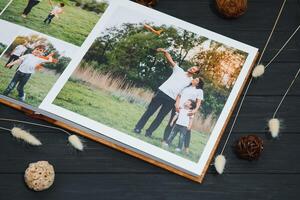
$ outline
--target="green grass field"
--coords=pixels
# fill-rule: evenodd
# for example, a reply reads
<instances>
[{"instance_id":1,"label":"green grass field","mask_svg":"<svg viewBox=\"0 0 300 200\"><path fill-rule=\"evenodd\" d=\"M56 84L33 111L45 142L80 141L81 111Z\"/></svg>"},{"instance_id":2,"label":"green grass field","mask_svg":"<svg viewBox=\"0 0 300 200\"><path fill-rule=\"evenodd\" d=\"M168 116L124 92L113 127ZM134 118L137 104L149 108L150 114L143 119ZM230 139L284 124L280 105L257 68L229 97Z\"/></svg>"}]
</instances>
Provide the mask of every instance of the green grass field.
<instances>
[{"instance_id":1,"label":"green grass field","mask_svg":"<svg viewBox=\"0 0 300 200\"><path fill-rule=\"evenodd\" d=\"M6 5L10 0L1 0L0 5L0 12L3 10Z\"/></svg>"},{"instance_id":2,"label":"green grass field","mask_svg":"<svg viewBox=\"0 0 300 200\"><path fill-rule=\"evenodd\" d=\"M12 4L8 8L0 17L1 19L18 24L42 33L46 34L73 44L79 46L82 44L97 22L99 20L100 16L93 12L90 12L74 6L70 3L64 7L64 13L60 15L59 19L55 18L50 25L46 25L42 22L48 15L52 8L49 4L47 0L43 1L33 8L30 14L25 19L21 17L21 15L27 3L27 0L14 0ZM0 8L2 8L7 4L6 0L0 0Z\"/></svg>"},{"instance_id":3,"label":"green grass field","mask_svg":"<svg viewBox=\"0 0 300 200\"><path fill-rule=\"evenodd\" d=\"M54 104L62 107L74 112L82 115L123 132L159 147L161 147L161 140L163 136L163 131L167 124L168 116L153 134L153 138L144 137L144 134L135 134L132 130L139 119L145 110L145 107L130 103L127 101L113 96L107 92L94 89L82 82L73 80L69 80L60 93L54 102ZM208 135L197 132L193 132L190 147L190 152L188 155L184 153L179 153L175 151L175 147L178 143L178 136L173 142L173 146L168 148L169 151L193 161L197 162L208 139ZM144 127L148 127L150 123L149 123ZM152 122L153 118L148 121Z\"/></svg>"},{"instance_id":4,"label":"green grass field","mask_svg":"<svg viewBox=\"0 0 300 200\"><path fill-rule=\"evenodd\" d=\"M28 82L25 86L24 88L26 95L26 103L33 106L38 107L49 91L58 78L58 76L51 73L46 73L38 72L34 74L33 74ZM6 62L6 60L2 58L0 60L0 93L2 93L6 88L10 82L15 73L16 66L15 66L11 69L5 68L4 66ZM9 96L13 98L18 99L18 94L15 88L12 93Z\"/></svg>"}]
</instances>

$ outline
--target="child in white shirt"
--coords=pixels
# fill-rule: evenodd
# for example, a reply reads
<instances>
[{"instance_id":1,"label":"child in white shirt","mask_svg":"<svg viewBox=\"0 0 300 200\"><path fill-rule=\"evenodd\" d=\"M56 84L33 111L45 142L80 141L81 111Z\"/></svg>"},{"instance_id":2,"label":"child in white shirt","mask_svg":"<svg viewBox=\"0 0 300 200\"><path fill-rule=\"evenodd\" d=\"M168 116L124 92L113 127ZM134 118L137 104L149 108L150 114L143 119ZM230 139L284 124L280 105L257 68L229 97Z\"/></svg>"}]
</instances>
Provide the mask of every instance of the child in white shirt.
<instances>
[{"instance_id":1,"label":"child in white shirt","mask_svg":"<svg viewBox=\"0 0 300 200\"><path fill-rule=\"evenodd\" d=\"M190 115L190 113L196 106L196 102L190 99L185 102L183 107L179 109L179 113L176 113L170 124L172 127L176 120L176 123L172 129L170 134L168 138L164 144L165 146L169 146L172 142L176 136L179 131L180 135L178 146L175 151L179 151L183 150L184 146L184 142L186 134L188 130L191 130L192 125L193 115Z\"/></svg>"},{"instance_id":2,"label":"child in white shirt","mask_svg":"<svg viewBox=\"0 0 300 200\"><path fill-rule=\"evenodd\" d=\"M27 47L27 42L22 43L24 44L20 44L16 46L10 55L10 57L6 64L5 63L5 67L7 67L8 69L8 66L7 65L12 62L20 58L20 56L21 56L25 53L28 48ZM11 68L14 66L10 66L9 68Z\"/></svg>"},{"instance_id":3,"label":"child in white shirt","mask_svg":"<svg viewBox=\"0 0 300 200\"><path fill-rule=\"evenodd\" d=\"M18 60L12 62L7 65L8 67L12 66L16 64L20 64L19 68L18 69L13 78L3 93L4 95L8 96L18 83L17 89L18 91L19 100L21 101L25 101L25 98L24 87L30 78L33 73L40 67L42 63L53 62L54 62L53 55L54 54L50 54L46 57L43 56L44 53L46 49L47 48L43 45L38 45L32 52L32 53L21 56Z\"/></svg>"},{"instance_id":4,"label":"child in white shirt","mask_svg":"<svg viewBox=\"0 0 300 200\"><path fill-rule=\"evenodd\" d=\"M53 6L53 8L49 14L44 21L45 25L46 23L50 24L51 23L53 18L55 17L59 18L59 14L62 14L64 12L63 7L66 5L63 3L59 3L59 4L55 6L54 7L51 1L49 1L52 7Z\"/></svg>"}]
</instances>

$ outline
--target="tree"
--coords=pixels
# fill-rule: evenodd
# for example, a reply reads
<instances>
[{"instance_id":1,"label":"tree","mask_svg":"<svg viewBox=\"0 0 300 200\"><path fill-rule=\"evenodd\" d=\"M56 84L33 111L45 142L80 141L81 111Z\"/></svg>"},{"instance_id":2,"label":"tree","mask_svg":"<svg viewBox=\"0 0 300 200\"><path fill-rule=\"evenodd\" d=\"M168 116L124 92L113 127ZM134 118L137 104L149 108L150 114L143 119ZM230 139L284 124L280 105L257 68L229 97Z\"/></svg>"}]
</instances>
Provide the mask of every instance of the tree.
<instances>
[{"instance_id":1,"label":"tree","mask_svg":"<svg viewBox=\"0 0 300 200\"><path fill-rule=\"evenodd\" d=\"M169 68L165 58L161 55L156 53L156 48L165 48L169 50L175 61L187 68L193 65L193 64L185 60L186 56L193 47L200 44L206 40L206 38L197 36L196 34L166 26L154 27L156 29L164 29L163 34L158 36L148 31L143 28L144 24L124 24L120 27L113 27L105 31L103 35L96 39L86 55L84 57L84 62L81 67L89 66L85 63L90 63L90 66L99 71L102 73L109 73L117 77L123 76L129 82L137 86L143 87L147 87L154 90L170 75L171 69Z\"/></svg>"},{"instance_id":2,"label":"tree","mask_svg":"<svg viewBox=\"0 0 300 200\"><path fill-rule=\"evenodd\" d=\"M166 48L175 61L182 67L186 69L192 66L199 66L201 71L201 75L205 82L204 89L204 100L201 107L201 113L205 116L212 114L216 117L219 115L223 108L227 98L244 62L247 55L243 52L241 52L217 42L211 41L207 38L186 30L165 25L153 27L157 30L163 30L162 34L157 35L144 29L144 24L136 24L129 23L114 27L105 30L94 42L84 57L80 65L81 68L90 68L102 74L108 74L114 78L119 78L125 81L125 85L131 85L148 89L155 91L170 75L172 71L164 56L156 52L157 48ZM209 47L205 48L203 45L205 41L209 42Z\"/></svg>"}]
</instances>

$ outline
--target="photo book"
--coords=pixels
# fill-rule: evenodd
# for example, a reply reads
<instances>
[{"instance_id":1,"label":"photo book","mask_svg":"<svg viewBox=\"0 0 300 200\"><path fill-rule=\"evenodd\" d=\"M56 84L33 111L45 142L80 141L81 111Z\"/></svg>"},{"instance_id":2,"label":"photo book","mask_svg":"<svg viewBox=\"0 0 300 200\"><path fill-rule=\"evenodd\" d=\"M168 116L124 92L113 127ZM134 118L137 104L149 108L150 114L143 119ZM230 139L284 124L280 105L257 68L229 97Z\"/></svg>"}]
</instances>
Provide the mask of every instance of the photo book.
<instances>
[{"instance_id":1,"label":"photo book","mask_svg":"<svg viewBox=\"0 0 300 200\"><path fill-rule=\"evenodd\" d=\"M198 182L202 182L232 112L236 104L256 60L258 49L200 27L132 2L124 0L1 0L0 8L0 102L36 116L54 124L178 174Z\"/></svg>"}]
</instances>

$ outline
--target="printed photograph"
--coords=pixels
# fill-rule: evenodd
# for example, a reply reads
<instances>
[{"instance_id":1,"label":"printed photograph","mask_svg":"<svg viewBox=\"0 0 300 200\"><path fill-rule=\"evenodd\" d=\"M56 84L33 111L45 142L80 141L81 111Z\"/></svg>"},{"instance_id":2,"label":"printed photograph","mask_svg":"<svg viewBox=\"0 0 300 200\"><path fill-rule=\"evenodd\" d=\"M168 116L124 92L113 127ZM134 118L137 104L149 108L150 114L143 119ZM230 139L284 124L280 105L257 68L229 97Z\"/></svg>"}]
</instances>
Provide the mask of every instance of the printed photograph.
<instances>
[{"instance_id":1,"label":"printed photograph","mask_svg":"<svg viewBox=\"0 0 300 200\"><path fill-rule=\"evenodd\" d=\"M0 0L0 9L2 9L0 19L8 21L51 36L56 38L73 44L79 46L82 44L92 30L103 14L108 6L108 1L104 0Z\"/></svg>"},{"instance_id":2,"label":"printed photograph","mask_svg":"<svg viewBox=\"0 0 300 200\"><path fill-rule=\"evenodd\" d=\"M7 45L3 43L0 42L0 55L4 52L7 47Z\"/></svg>"},{"instance_id":3,"label":"printed photograph","mask_svg":"<svg viewBox=\"0 0 300 200\"><path fill-rule=\"evenodd\" d=\"M209 38L197 33L174 26L146 15L142 12L120 8L116 12L119 17L111 19L109 23L98 36L84 56L80 63L54 101L53 104L88 118L150 144L194 162L198 161L220 115L248 55L247 53Z\"/></svg>"},{"instance_id":4,"label":"printed photograph","mask_svg":"<svg viewBox=\"0 0 300 200\"><path fill-rule=\"evenodd\" d=\"M35 107L38 107L49 91L71 60L71 56L75 46L71 46L66 43L62 43L55 39L50 38L34 33L19 35L13 41L9 42L6 37L1 37L0 44L5 44L0 49L8 49L2 53L0 60L0 94L13 98ZM10 44L8 48L4 47L9 43Z\"/></svg>"}]
</instances>

